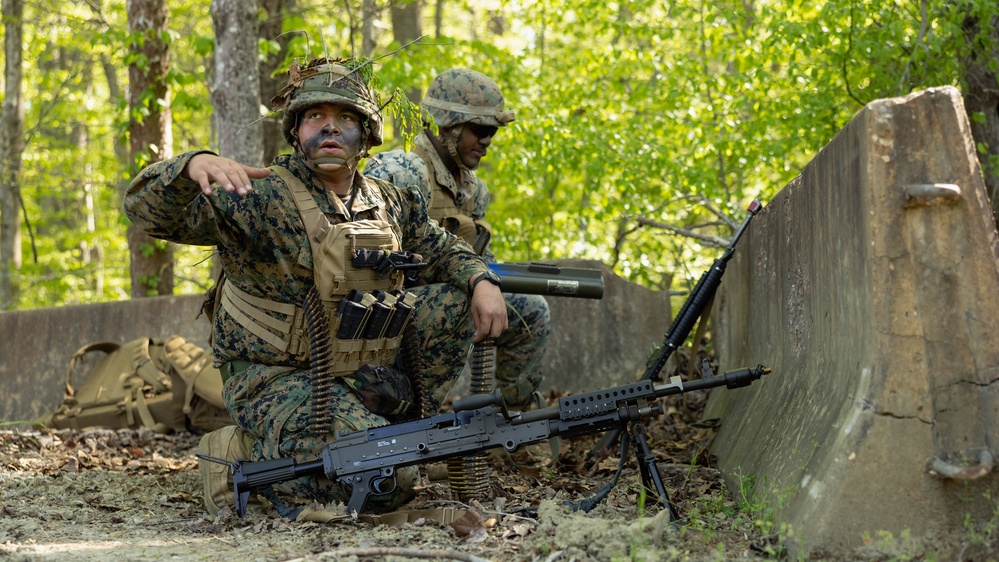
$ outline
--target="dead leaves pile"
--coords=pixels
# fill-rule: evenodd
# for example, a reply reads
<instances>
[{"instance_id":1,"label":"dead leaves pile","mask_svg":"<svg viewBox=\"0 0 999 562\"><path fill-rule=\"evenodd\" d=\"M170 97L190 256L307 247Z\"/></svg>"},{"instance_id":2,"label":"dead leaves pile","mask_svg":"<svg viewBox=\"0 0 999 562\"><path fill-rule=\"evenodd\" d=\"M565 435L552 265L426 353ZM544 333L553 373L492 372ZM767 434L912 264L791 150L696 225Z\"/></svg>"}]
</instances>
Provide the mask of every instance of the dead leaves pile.
<instances>
[{"instance_id":1,"label":"dead leaves pile","mask_svg":"<svg viewBox=\"0 0 999 562\"><path fill-rule=\"evenodd\" d=\"M120 471L132 474L163 474L196 469L196 461L189 453L196 447L198 436L186 433L171 435L160 435L144 428L136 430L93 430L89 431L59 430L44 430L37 432L0 432L0 468L18 471L30 471L47 475L59 473L72 473L88 470L103 470Z\"/></svg>"}]
</instances>

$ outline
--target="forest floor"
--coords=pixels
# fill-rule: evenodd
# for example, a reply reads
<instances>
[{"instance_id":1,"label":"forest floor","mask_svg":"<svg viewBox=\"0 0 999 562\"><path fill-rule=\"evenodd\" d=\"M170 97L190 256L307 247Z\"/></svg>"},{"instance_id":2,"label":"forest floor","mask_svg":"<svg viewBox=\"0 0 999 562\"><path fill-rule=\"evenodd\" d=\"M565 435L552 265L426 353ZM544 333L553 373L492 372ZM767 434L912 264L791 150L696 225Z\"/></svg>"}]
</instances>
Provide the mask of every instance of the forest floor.
<instances>
[{"instance_id":1,"label":"forest floor","mask_svg":"<svg viewBox=\"0 0 999 562\"><path fill-rule=\"evenodd\" d=\"M199 437L188 433L161 436L148 430L0 431L0 559L81 562L119 560L363 561L368 560L558 561L665 560L770 560L787 558L779 533L762 501L732 495L705 449L712 430L697 423L707 393L696 392L665 401L669 411L649 424L650 443L656 452L661 475L682 516L681 524L670 524L667 510L654 508L638 511L640 477L633 458L626 462L620 483L591 513L572 512L562 502L587 498L611 479L619 463L613 456L591 463L584 459L596 439L563 440L558 463L551 466L548 445L533 446L511 455L493 455L495 500L467 505L456 502L447 483L429 480L425 470L419 495L406 509L461 506L469 512L451 525L422 520L400 526L373 525L353 520L336 523L294 522L277 517L275 510L256 504L242 520L227 510L212 518L204 511L195 450ZM963 538L931 542L879 537L842 560L976 560Z\"/></svg>"}]
</instances>

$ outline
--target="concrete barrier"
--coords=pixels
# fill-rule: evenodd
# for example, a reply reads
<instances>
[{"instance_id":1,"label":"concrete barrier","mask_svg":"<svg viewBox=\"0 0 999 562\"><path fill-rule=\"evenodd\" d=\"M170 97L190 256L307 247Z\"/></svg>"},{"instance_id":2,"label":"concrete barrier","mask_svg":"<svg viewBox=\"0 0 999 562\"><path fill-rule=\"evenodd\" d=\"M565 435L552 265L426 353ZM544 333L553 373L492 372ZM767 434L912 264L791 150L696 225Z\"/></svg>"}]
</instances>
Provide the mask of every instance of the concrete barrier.
<instances>
[{"instance_id":1,"label":"concrete barrier","mask_svg":"<svg viewBox=\"0 0 999 562\"><path fill-rule=\"evenodd\" d=\"M843 555L861 544L863 533L910 531L915 538L928 533L964 533L965 514L982 519L992 514L999 487L991 457L999 451L999 245L962 101L956 89L941 88L869 104L759 213L730 264L716 302L714 341L723 370L762 363L775 370L768 379L745 390L712 393L706 416L724 420L712 446L734 489L741 477L753 476L758 493L780 508L776 520L790 525L792 550L799 556Z\"/></svg>"},{"instance_id":2,"label":"concrete barrier","mask_svg":"<svg viewBox=\"0 0 999 562\"><path fill-rule=\"evenodd\" d=\"M547 297L552 317L552 332L544 363L545 379L541 388L552 386L563 392L579 392L596 390L609 386L635 382L645 369L645 362L653 346L661 344L672 320L668 291L653 291L630 282L616 275L608 266L596 260L556 260L560 266L601 269L605 287L603 299L599 300L558 297Z\"/></svg>"},{"instance_id":3,"label":"concrete barrier","mask_svg":"<svg viewBox=\"0 0 999 562\"><path fill-rule=\"evenodd\" d=\"M4 334L0 354L0 420L7 422L33 420L55 409L62 400L68 362L75 351L85 344L102 340L122 343L143 336L163 338L176 334L206 348L210 326L205 318L196 319L202 302L201 294L150 298L118 302L0 313L0 333ZM605 265L595 261L555 260L562 267L601 268L605 284L605 294L602 300L549 297L553 322L553 331L544 364L544 386L573 391L590 390L631 381L641 369L650 346L661 341L671 321L667 292L652 291L619 278ZM103 355L94 353L94 362Z\"/></svg>"}]
</instances>

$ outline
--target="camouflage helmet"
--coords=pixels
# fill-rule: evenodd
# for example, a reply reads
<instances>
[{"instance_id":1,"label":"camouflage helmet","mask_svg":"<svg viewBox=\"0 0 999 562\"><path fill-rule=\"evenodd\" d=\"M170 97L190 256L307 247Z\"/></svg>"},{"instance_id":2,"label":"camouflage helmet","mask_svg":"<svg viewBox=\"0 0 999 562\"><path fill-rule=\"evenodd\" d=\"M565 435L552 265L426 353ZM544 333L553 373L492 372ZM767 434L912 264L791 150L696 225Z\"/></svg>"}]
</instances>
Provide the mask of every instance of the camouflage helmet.
<instances>
[{"instance_id":1,"label":"camouflage helmet","mask_svg":"<svg viewBox=\"0 0 999 562\"><path fill-rule=\"evenodd\" d=\"M284 109L282 124L284 137L289 144L294 145L293 131L297 126L299 113L306 108L325 103L330 103L348 107L360 113L366 118L365 125L371 146L381 145L383 141L383 126L376 93L371 84L371 66L355 60L338 60L330 62L324 59L313 59L303 70L294 61L289 71L289 82L282 91L271 100L273 109Z\"/></svg>"},{"instance_id":2,"label":"camouflage helmet","mask_svg":"<svg viewBox=\"0 0 999 562\"><path fill-rule=\"evenodd\" d=\"M437 76L430 85L421 105L434 119L439 128L447 128L466 123L489 126L502 127L515 119L513 111L504 109L504 98L497 84L492 79L481 73L466 69L450 69Z\"/></svg>"}]
</instances>

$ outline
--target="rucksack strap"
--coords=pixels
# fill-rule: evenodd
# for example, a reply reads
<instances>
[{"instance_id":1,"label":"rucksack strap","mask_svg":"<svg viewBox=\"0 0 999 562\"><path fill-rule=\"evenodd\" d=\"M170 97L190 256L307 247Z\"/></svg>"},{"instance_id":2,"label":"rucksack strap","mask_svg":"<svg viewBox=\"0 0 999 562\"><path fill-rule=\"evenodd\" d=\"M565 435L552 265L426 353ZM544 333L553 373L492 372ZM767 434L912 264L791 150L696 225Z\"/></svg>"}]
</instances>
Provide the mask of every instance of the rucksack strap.
<instances>
[{"instance_id":1,"label":"rucksack strap","mask_svg":"<svg viewBox=\"0 0 999 562\"><path fill-rule=\"evenodd\" d=\"M65 387L65 398L70 400L75 394L75 390L73 386L73 374L77 361L87 354L93 351L100 351L109 355L121 347L119 343L107 341L100 341L98 342L93 342L83 346L76 351L71 358L67 371Z\"/></svg>"},{"instance_id":2,"label":"rucksack strap","mask_svg":"<svg viewBox=\"0 0 999 562\"><path fill-rule=\"evenodd\" d=\"M149 428L161 433L165 433L168 430L167 425L156 421L150 410L144 394L142 390L142 383L138 381L139 385L132 385L125 394L124 399L124 404L128 427L134 427L135 423L134 412L138 412L141 425ZM134 400L135 407L132 406Z\"/></svg>"},{"instance_id":3,"label":"rucksack strap","mask_svg":"<svg viewBox=\"0 0 999 562\"><path fill-rule=\"evenodd\" d=\"M132 359L135 366L136 364L136 373L145 383L150 385L157 394L171 390L171 386L168 373L164 372L153 360L150 349L150 344L163 345L158 341L154 342L151 338L145 338L140 342L131 342L134 346L132 349Z\"/></svg>"}]
</instances>

